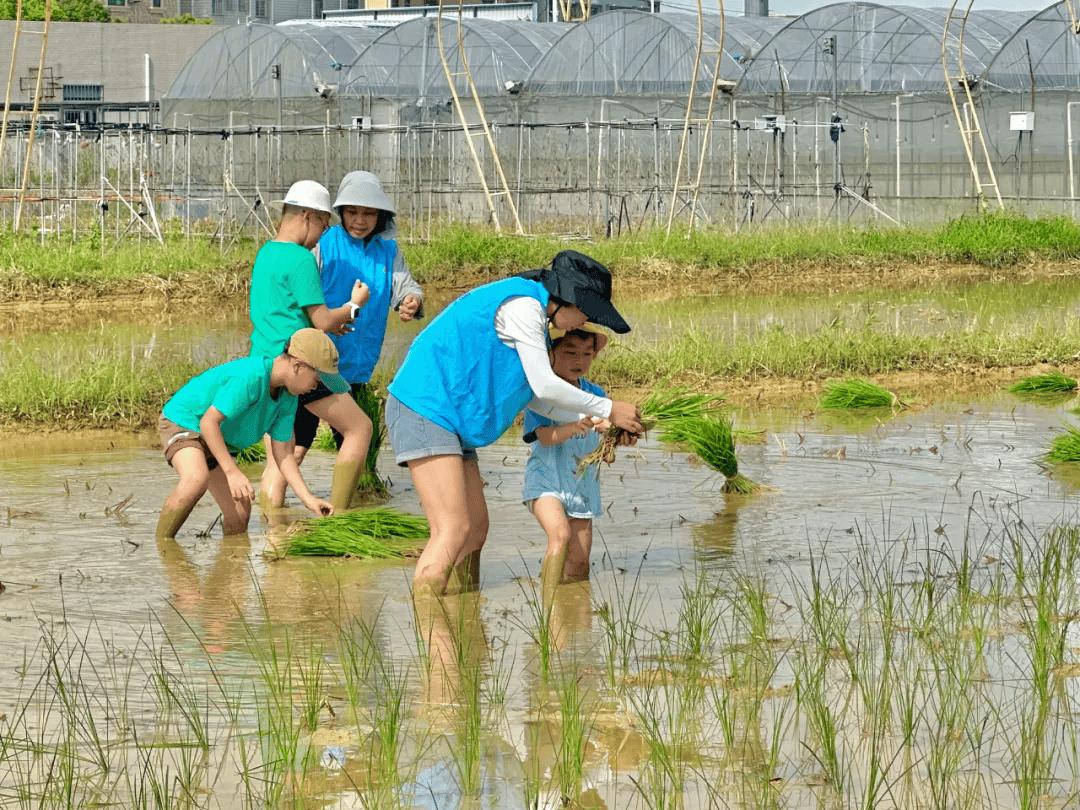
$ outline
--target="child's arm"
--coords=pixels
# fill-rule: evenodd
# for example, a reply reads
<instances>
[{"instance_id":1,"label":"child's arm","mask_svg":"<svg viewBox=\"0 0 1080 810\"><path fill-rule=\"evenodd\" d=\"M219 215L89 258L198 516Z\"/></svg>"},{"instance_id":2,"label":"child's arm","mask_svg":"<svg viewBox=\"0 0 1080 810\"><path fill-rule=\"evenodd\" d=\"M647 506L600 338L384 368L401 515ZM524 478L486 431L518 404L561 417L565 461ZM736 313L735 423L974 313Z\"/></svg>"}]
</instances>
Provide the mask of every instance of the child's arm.
<instances>
[{"instance_id":1,"label":"child's arm","mask_svg":"<svg viewBox=\"0 0 1080 810\"><path fill-rule=\"evenodd\" d=\"M596 424L592 417L586 416L575 422L553 425L538 426L534 432L538 442L542 445L549 446L561 444L577 436L584 436L590 431L595 429Z\"/></svg>"},{"instance_id":2,"label":"child's arm","mask_svg":"<svg viewBox=\"0 0 1080 810\"><path fill-rule=\"evenodd\" d=\"M401 320L405 321L424 317L423 306L423 291L413 277L409 268L405 261L399 246L394 258L391 281L392 289L392 298L391 307L397 311Z\"/></svg>"},{"instance_id":3,"label":"child's arm","mask_svg":"<svg viewBox=\"0 0 1080 810\"><path fill-rule=\"evenodd\" d=\"M229 451L221 430L221 425L225 419L225 415L215 407L210 406L200 420L199 427L200 433L226 477L230 492L234 500L243 503L250 502L254 497L254 490L248 478L239 468Z\"/></svg>"},{"instance_id":4,"label":"child's arm","mask_svg":"<svg viewBox=\"0 0 1080 810\"><path fill-rule=\"evenodd\" d=\"M274 459L286 482L293 490L307 509L317 515L326 516L333 514L334 510L332 505L328 501L318 498L312 494L302 476L292 451L292 446L290 442L282 442L271 438L271 451Z\"/></svg>"},{"instance_id":5,"label":"child's arm","mask_svg":"<svg viewBox=\"0 0 1080 810\"><path fill-rule=\"evenodd\" d=\"M323 304L308 306L304 308L306 314L315 328L329 333L341 335L349 331L349 325L354 319L352 314L353 304L362 308L370 298L370 289L362 281L357 281L354 285L350 301L336 308L330 308Z\"/></svg>"}]
</instances>

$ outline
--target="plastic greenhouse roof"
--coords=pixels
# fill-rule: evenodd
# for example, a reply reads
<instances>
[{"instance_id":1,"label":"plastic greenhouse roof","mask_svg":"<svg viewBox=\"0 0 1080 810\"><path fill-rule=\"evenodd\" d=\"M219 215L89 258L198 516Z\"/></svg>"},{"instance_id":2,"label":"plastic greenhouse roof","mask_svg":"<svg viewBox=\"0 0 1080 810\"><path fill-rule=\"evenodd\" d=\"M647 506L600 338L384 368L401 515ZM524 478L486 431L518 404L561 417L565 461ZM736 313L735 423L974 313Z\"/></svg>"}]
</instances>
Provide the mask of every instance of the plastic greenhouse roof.
<instances>
[{"instance_id":1,"label":"plastic greenhouse roof","mask_svg":"<svg viewBox=\"0 0 1080 810\"><path fill-rule=\"evenodd\" d=\"M529 92L550 95L642 95L677 92L684 94L692 76L697 32L697 15L675 13L653 14L630 10L618 10L596 15L586 22L575 26L559 39L535 68L528 83ZM721 78L736 80L742 75L742 61L749 58L774 33L784 27L785 21L775 18L747 18L726 15ZM704 23L703 53L699 81L708 86L712 76L720 24L719 16L706 14Z\"/></svg>"},{"instance_id":2,"label":"plastic greenhouse roof","mask_svg":"<svg viewBox=\"0 0 1080 810\"><path fill-rule=\"evenodd\" d=\"M826 36L837 36L837 88L840 93L898 92L944 92L944 77L941 65L941 43L947 12L943 9L924 9L859 2L834 4L810 11L790 22L769 41L747 68L736 92L750 95L779 92L783 83L789 92L828 94L832 89L832 56L823 52L822 43ZM981 74L997 52L1002 43L1031 16L1027 13L1008 11L972 11L964 33L964 67L967 73ZM955 21L950 36L955 38L961 27Z\"/></svg>"},{"instance_id":3,"label":"plastic greenhouse roof","mask_svg":"<svg viewBox=\"0 0 1080 810\"><path fill-rule=\"evenodd\" d=\"M1007 90L1030 90L1033 72L1036 89L1080 90L1080 36L1072 33L1069 15L1064 2L1059 2L1035 14L1003 45L985 73L985 80L988 85Z\"/></svg>"},{"instance_id":4,"label":"plastic greenhouse roof","mask_svg":"<svg viewBox=\"0 0 1080 810\"><path fill-rule=\"evenodd\" d=\"M314 96L316 83L341 84L342 77L362 52L382 33L382 29L347 26L290 25L286 27L252 24L224 28L205 42L192 56L173 82L165 97L173 99L268 99L278 97L278 81L271 77L271 66L281 66L280 92L284 98Z\"/></svg>"},{"instance_id":5,"label":"plastic greenhouse roof","mask_svg":"<svg viewBox=\"0 0 1080 810\"><path fill-rule=\"evenodd\" d=\"M384 32L362 52L349 70L342 90L349 95L369 95L381 98L448 98L449 93L436 39L437 26L435 18L425 17L406 21ZM573 26L568 24L513 22L465 18L461 23L461 37L468 66L479 93L486 96L505 94L505 81L525 81L550 45ZM443 20L442 36L450 71L456 74L463 70L459 50L457 17L451 16ZM458 93L468 93L468 87L464 75L455 78Z\"/></svg>"}]
</instances>

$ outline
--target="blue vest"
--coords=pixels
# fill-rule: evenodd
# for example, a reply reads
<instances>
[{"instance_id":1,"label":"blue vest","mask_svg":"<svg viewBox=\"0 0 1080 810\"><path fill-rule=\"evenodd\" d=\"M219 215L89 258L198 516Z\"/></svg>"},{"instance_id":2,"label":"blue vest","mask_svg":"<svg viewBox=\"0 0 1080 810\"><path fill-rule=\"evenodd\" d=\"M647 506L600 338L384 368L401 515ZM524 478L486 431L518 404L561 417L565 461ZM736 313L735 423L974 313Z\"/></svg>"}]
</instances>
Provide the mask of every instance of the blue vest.
<instances>
[{"instance_id":1,"label":"blue vest","mask_svg":"<svg viewBox=\"0 0 1080 810\"><path fill-rule=\"evenodd\" d=\"M364 240L353 238L339 225L327 230L319 240L319 251L322 264L321 284L328 307L337 307L349 300L354 283L359 280L367 284L371 292L370 299L361 310L352 326L353 331L343 335L329 335L339 350L339 372L349 383L365 383L369 381L380 356L385 334L392 293L392 272L397 249L396 241L375 236L365 245Z\"/></svg>"},{"instance_id":2,"label":"blue vest","mask_svg":"<svg viewBox=\"0 0 1080 810\"><path fill-rule=\"evenodd\" d=\"M540 283L520 278L509 278L475 288L454 301L416 337L389 390L405 406L459 436L465 448L485 447L497 440L533 397L517 352L501 342L494 327L496 311L509 297L531 297L547 307L549 294Z\"/></svg>"}]
</instances>

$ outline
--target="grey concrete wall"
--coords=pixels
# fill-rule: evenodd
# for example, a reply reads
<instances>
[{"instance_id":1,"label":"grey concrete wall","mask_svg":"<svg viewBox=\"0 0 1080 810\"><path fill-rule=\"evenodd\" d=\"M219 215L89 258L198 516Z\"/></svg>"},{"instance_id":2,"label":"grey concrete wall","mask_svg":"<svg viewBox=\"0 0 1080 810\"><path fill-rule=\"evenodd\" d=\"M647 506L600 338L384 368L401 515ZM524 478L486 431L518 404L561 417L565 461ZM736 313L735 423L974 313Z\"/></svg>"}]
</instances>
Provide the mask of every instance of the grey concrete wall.
<instances>
[{"instance_id":1,"label":"grey concrete wall","mask_svg":"<svg viewBox=\"0 0 1080 810\"><path fill-rule=\"evenodd\" d=\"M152 68L152 99L158 99L166 91L177 74L197 48L219 29L209 25L182 25L83 23L54 22L50 25L45 66L52 69L56 102L62 101L61 84L103 84L104 103L144 101L144 54L150 53ZM37 67L41 40L39 36L23 34L20 38L11 98L14 103L29 103L33 96L32 71ZM0 65L7 66L14 34L14 21L0 21Z\"/></svg>"}]
</instances>

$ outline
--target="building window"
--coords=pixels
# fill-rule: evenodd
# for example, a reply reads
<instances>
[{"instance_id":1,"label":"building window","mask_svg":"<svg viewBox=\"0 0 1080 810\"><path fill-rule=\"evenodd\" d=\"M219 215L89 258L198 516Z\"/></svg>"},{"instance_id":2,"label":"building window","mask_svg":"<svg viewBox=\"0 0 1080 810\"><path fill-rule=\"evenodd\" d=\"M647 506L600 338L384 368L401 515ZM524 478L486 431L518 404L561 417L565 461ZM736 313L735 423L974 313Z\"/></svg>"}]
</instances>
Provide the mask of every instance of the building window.
<instances>
[{"instance_id":1,"label":"building window","mask_svg":"<svg viewBox=\"0 0 1080 810\"><path fill-rule=\"evenodd\" d=\"M103 98L103 85L97 84L64 84L62 87L62 98L65 101L84 102L100 102Z\"/></svg>"},{"instance_id":2,"label":"building window","mask_svg":"<svg viewBox=\"0 0 1080 810\"><path fill-rule=\"evenodd\" d=\"M346 0L346 8L349 10L357 10L361 8L360 0Z\"/></svg>"},{"instance_id":3,"label":"building window","mask_svg":"<svg viewBox=\"0 0 1080 810\"><path fill-rule=\"evenodd\" d=\"M321 19L323 16L323 0L312 0L312 19Z\"/></svg>"},{"instance_id":4,"label":"building window","mask_svg":"<svg viewBox=\"0 0 1080 810\"><path fill-rule=\"evenodd\" d=\"M126 6L126 0L107 0L107 6Z\"/></svg>"},{"instance_id":5,"label":"building window","mask_svg":"<svg viewBox=\"0 0 1080 810\"><path fill-rule=\"evenodd\" d=\"M255 0L255 11L254 13L257 18L264 19L267 17L267 7L266 0Z\"/></svg>"},{"instance_id":6,"label":"building window","mask_svg":"<svg viewBox=\"0 0 1080 810\"><path fill-rule=\"evenodd\" d=\"M159 9L162 7L162 0L151 0L151 4L152 8Z\"/></svg>"},{"instance_id":7,"label":"building window","mask_svg":"<svg viewBox=\"0 0 1080 810\"><path fill-rule=\"evenodd\" d=\"M211 16L216 17L222 16L222 0L211 0Z\"/></svg>"},{"instance_id":8,"label":"building window","mask_svg":"<svg viewBox=\"0 0 1080 810\"><path fill-rule=\"evenodd\" d=\"M77 124L83 126L96 124L98 119L96 110L88 109L69 109L63 111L63 122L66 124Z\"/></svg>"}]
</instances>

